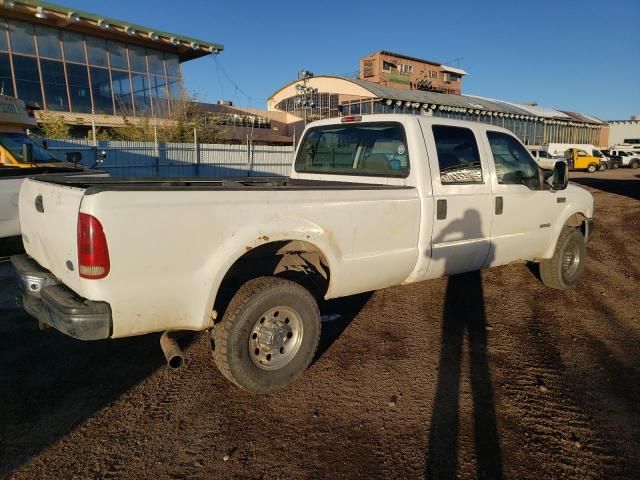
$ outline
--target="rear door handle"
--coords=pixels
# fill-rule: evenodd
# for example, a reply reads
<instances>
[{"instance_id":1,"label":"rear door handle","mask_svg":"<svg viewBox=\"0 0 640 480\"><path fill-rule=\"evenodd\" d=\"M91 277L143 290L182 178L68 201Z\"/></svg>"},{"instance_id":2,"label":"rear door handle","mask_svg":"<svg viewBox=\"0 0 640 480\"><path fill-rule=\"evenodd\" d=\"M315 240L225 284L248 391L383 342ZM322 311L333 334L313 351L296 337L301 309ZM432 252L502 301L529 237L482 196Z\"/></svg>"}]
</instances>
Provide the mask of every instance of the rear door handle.
<instances>
[{"instance_id":1,"label":"rear door handle","mask_svg":"<svg viewBox=\"0 0 640 480\"><path fill-rule=\"evenodd\" d=\"M503 203L504 205L503 197L499 196L495 196L495 214L500 216L503 212Z\"/></svg>"},{"instance_id":2,"label":"rear door handle","mask_svg":"<svg viewBox=\"0 0 640 480\"><path fill-rule=\"evenodd\" d=\"M436 206L437 214L437 219L440 220L446 219L447 215L447 200L445 199L438 199L437 202Z\"/></svg>"}]
</instances>

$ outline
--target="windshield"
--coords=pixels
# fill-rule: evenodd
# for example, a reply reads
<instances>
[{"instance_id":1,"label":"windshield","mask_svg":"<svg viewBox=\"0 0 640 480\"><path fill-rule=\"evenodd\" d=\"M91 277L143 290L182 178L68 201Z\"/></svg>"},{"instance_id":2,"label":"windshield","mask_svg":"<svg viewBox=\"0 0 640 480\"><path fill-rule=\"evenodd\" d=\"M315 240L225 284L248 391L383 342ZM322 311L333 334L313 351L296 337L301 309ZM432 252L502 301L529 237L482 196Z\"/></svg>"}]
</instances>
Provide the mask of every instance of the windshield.
<instances>
[{"instance_id":1,"label":"windshield","mask_svg":"<svg viewBox=\"0 0 640 480\"><path fill-rule=\"evenodd\" d=\"M593 149L592 152L593 156L598 158L602 158L603 156L602 152L596 149Z\"/></svg>"},{"instance_id":2,"label":"windshield","mask_svg":"<svg viewBox=\"0 0 640 480\"><path fill-rule=\"evenodd\" d=\"M23 144L28 143L33 144L33 163L42 163L59 162L60 160L24 133L0 133L0 144L11 153L12 156L19 162L24 163L23 154Z\"/></svg>"}]
</instances>

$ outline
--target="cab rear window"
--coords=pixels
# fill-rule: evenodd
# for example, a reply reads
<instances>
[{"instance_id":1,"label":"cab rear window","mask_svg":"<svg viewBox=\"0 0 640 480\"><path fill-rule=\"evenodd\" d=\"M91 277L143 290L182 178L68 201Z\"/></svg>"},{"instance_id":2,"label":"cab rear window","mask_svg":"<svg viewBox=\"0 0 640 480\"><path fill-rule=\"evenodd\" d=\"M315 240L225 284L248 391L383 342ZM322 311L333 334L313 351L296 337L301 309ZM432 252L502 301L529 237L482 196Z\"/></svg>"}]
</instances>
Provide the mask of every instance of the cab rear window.
<instances>
[{"instance_id":1,"label":"cab rear window","mask_svg":"<svg viewBox=\"0 0 640 480\"><path fill-rule=\"evenodd\" d=\"M295 171L301 173L336 174L346 175L396 177L406 177L409 172L409 156L404 129L399 122L368 122L367 123L330 125L311 128L303 139L295 163Z\"/></svg>"}]
</instances>

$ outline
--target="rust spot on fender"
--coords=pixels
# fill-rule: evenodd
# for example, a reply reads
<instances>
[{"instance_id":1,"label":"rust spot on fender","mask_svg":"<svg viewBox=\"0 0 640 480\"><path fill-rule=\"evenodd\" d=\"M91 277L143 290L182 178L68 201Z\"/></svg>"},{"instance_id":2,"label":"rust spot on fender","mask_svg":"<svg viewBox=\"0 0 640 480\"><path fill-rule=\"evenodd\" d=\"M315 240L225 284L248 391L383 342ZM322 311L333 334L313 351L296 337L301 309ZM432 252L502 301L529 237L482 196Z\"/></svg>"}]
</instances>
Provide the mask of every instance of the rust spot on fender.
<instances>
[{"instance_id":1,"label":"rust spot on fender","mask_svg":"<svg viewBox=\"0 0 640 480\"><path fill-rule=\"evenodd\" d=\"M267 236L265 235L261 237L260 238L265 241L269 241L271 239Z\"/></svg>"},{"instance_id":2,"label":"rust spot on fender","mask_svg":"<svg viewBox=\"0 0 640 480\"><path fill-rule=\"evenodd\" d=\"M245 249L246 251L250 251L252 248L252 246L246 246Z\"/></svg>"}]
</instances>

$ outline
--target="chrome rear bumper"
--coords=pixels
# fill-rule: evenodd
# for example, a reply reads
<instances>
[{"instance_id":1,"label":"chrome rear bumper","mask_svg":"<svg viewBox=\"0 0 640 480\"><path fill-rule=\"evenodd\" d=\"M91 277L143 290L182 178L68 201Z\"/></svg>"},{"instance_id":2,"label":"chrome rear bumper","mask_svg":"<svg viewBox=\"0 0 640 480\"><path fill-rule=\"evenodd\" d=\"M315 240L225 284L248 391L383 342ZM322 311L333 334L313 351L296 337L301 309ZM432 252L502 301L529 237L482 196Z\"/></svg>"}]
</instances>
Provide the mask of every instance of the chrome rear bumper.
<instances>
[{"instance_id":1,"label":"chrome rear bumper","mask_svg":"<svg viewBox=\"0 0 640 480\"><path fill-rule=\"evenodd\" d=\"M87 300L80 297L58 280L53 274L42 267L28 255L18 255L10 258L17 272L22 294L22 303L25 311L42 322L55 328L66 335L82 340L94 340L110 338L112 331L112 322L110 305L106 303Z\"/></svg>"}]
</instances>

